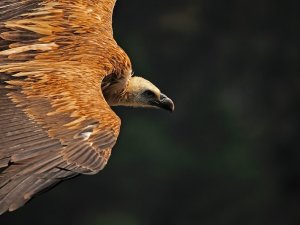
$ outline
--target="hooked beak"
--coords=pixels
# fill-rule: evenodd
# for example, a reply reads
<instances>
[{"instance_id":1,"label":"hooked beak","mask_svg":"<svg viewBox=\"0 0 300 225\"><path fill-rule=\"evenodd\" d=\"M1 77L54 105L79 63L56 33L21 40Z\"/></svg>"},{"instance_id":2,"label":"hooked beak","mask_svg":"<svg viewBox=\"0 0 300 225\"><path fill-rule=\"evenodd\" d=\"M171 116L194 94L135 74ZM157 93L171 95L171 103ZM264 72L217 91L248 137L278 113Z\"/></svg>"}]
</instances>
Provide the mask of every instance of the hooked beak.
<instances>
[{"instance_id":1,"label":"hooked beak","mask_svg":"<svg viewBox=\"0 0 300 225\"><path fill-rule=\"evenodd\" d=\"M156 101L153 101L152 104L154 106L167 110L171 112L173 112L175 107L173 101L164 94L161 93L160 95L160 99Z\"/></svg>"}]
</instances>

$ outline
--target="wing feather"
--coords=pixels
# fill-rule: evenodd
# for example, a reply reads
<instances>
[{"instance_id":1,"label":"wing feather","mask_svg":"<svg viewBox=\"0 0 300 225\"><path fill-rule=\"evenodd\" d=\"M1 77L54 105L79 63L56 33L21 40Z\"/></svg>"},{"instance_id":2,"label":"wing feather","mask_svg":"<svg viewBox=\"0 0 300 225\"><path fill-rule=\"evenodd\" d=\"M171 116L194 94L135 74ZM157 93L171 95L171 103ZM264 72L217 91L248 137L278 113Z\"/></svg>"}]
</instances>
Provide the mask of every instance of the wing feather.
<instances>
[{"instance_id":1,"label":"wing feather","mask_svg":"<svg viewBox=\"0 0 300 225\"><path fill-rule=\"evenodd\" d=\"M93 174L99 172L106 164L119 133L120 120L107 104L100 89L103 78L113 72L113 67L108 48L116 49L116 44L112 37L111 18L115 0L73 0L1 0L0 5L0 153L0 167L4 169L0 175L0 214L14 210L25 204L32 196L48 187L56 184L65 179L82 174Z\"/></svg>"}]
</instances>

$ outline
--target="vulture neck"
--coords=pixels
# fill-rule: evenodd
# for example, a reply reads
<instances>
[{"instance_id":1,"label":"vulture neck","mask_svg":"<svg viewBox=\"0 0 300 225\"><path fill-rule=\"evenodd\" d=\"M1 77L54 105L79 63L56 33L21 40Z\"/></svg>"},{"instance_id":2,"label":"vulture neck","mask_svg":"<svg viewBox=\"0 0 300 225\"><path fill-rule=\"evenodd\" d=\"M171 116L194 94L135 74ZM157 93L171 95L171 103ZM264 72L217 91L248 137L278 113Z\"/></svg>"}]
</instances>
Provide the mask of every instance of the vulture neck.
<instances>
[{"instance_id":1,"label":"vulture neck","mask_svg":"<svg viewBox=\"0 0 300 225\"><path fill-rule=\"evenodd\" d=\"M107 102L110 106L128 106L130 105L130 101L133 101L131 97L132 96L129 89L128 88L128 84L130 80L123 77L120 79L115 80L116 76L114 75L109 75L102 83L102 91L105 98ZM106 80L110 79L109 83L106 83Z\"/></svg>"}]
</instances>

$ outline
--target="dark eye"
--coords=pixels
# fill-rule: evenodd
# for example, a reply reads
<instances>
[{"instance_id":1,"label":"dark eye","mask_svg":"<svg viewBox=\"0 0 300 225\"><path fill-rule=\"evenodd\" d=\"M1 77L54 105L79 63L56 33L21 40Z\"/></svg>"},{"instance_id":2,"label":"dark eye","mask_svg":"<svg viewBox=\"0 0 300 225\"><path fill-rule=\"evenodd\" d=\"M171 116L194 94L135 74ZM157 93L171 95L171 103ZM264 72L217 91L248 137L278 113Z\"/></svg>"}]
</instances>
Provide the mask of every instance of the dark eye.
<instances>
[{"instance_id":1,"label":"dark eye","mask_svg":"<svg viewBox=\"0 0 300 225\"><path fill-rule=\"evenodd\" d=\"M155 93L150 90L147 90L145 91L141 94L147 97L155 97L156 96Z\"/></svg>"}]
</instances>

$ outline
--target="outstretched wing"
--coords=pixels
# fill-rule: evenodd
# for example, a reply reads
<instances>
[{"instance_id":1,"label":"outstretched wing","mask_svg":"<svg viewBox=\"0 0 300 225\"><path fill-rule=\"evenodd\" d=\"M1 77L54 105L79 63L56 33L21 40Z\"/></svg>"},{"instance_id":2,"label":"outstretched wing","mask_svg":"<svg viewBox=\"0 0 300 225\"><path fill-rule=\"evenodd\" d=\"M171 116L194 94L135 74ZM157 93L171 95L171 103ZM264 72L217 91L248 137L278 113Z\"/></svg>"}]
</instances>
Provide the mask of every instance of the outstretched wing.
<instances>
[{"instance_id":1,"label":"outstretched wing","mask_svg":"<svg viewBox=\"0 0 300 225\"><path fill-rule=\"evenodd\" d=\"M0 167L3 171L0 175L0 214L8 210L15 210L27 202L32 196L46 188L57 183L62 180L81 174L94 174L101 170L106 164L119 133L120 121L106 102L100 88L102 79L112 71L112 66L106 52L108 47L115 44L112 38L111 23L111 16L115 0L89 0L85 1L77 0L1 0L0 5Z\"/></svg>"}]
</instances>

